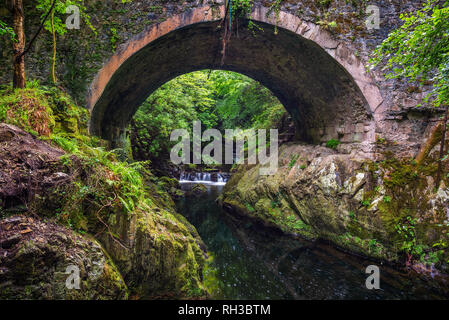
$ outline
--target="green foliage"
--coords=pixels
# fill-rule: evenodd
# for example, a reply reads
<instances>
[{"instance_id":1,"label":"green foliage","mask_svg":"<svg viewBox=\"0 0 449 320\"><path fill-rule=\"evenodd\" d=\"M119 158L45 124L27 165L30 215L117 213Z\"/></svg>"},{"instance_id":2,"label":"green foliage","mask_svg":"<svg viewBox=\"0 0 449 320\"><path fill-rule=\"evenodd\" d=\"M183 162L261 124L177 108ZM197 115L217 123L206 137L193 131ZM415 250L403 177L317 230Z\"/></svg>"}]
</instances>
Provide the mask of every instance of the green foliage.
<instances>
[{"instance_id":1,"label":"green foliage","mask_svg":"<svg viewBox=\"0 0 449 320\"><path fill-rule=\"evenodd\" d=\"M116 46L117 42L119 39L119 37L117 33L117 29L115 28L110 28L111 34L110 42L113 50L114 51L116 50Z\"/></svg>"},{"instance_id":2,"label":"green foliage","mask_svg":"<svg viewBox=\"0 0 449 320\"><path fill-rule=\"evenodd\" d=\"M445 254L445 250L443 250L447 248L447 244L444 239L440 241L433 244L432 248L426 245L419 243L417 237L417 230L418 219L410 216L406 216L403 220L396 224L395 229L399 236L400 242L400 249L409 255L409 260L413 257L425 264L429 265L437 263L444 259ZM441 250L434 250L439 247Z\"/></svg>"},{"instance_id":3,"label":"green foliage","mask_svg":"<svg viewBox=\"0 0 449 320\"><path fill-rule=\"evenodd\" d=\"M33 79L28 81L27 80L26 87L28 89L39 89L40 87L40 85L39 80L35 79Z\"/></svg>"},{"instance_id":4,"label":"green foliage","mask_svg":"<svg viewBox=\"0 0 449 320\"><path fill-rule=\"evenodd\" d=\"M367 207L371 205L371 200L369 199L365 199L367 200L362 200L361 203L362 205Z\"/></svg>"},{"instance_id":5,"label":"green foliage","mask_svg":"<svg viewBox=\"0 0 449 320\"><path fill-rule=\"evenodd\" d=\"M83 0L56 0L56 3L54 7L54 28L56 33L60 35L64 35L68 31L65 25L66 10L69 6L73 5L77 6L80 10L80 15L83 20L93 32L96 32L90 21L90 17L87 13L87 10ZM47 13L50 9L54 0L37 0L36 8L42 13L41 18L43 19ZM50 19L47 19L44 24L44 27L47 31L52 32L52 28Z\"/></svg>"},{"instance_id":6,"label":"green foliage","mask_svg":"<svg viewBox=\"0 0 449 320\"><path fill-rule=\"evenodd\" d=\"M433 104L437 107L447 102L449 95L449 1L445 1L441 6L442 1L434 0L427 0L422 9L412 13L401 13L401 19L405 22L402 26L392 32L375 51L370 61L373 67L385 62L384 70L389 70L386 78L405 78L411 81L417 81L422 85L433 84L433 88L424 102L428 102L433 96Z\"/></svg>"},{"instance_id":7,"label":"green foliage","mask_svg":"<svg viewBox=\"0 0 449 320\"><path fill-rule=\"evenodd\" d=\"M276 127L282 117L286 112L284 107L272 93L265 87L258 82L251 79L243 75L231 72L216 71L211 74L211 78L215 85L216 108L218 116L221 121L220 129L231 129L236 128L247 129L251 128L258 129L266 129Z\"/></svg>"},{"instance_id":8,"label":"green foliage","mask_svg":"<svg viewBox=\"0 0 449 320\"><path fill-rule=\"evenodd\" d=\"M153 240L152 245L171 261L170 270L175 270L168 278L180 283L179 290L188 295L197 297L203 294L199 278L203 259L202 252L190 235L197 232L175 212L173 201L167 193L157 189L158 179L154 177L149 169L149 162L127 163L118 161L117 150L108 151L102 147L102 141L97 138L87 135L86 129L88 112L83 108L77 107L69 97L59 89L38 86L38 82L30 82L34 88L12 90L9 86L0 90L0 108L6 115L6 121L20 125L20 117L24 114L29 118L38 112L47 114L38 117L52 119L56 121L46 137L37 133L38 138L60 147L67 152L57 161L48 162L42 175L50 177L54 173L64 173L68 179L61 183L57 183L50 188L41 188L27 204L28 213L55 220L81 234L89 234L98 237L103 234L109 236L111 240L126 248L127 244L122 242L122 235L118 233L118 220L121 229L123 220L132 219L132 228L138 228L147 234ZM157 266L160 259L155 258L155 266L164 270L165 266ZM34 109L27 115L28 105L32 105ZM72 126L72 119L76 120L76 126Z\"/></svg>"},{"instance_id":9,"label":"green foliage","mask_svg":"<svg viewBox=\"0 0 449 320\"><path fill-rule=\"evenodd\" d=\"M325 8L329 8L330 4L331 6L332 0L319 0L320 7L321 6Z\"/></svg>"},{"instance_id":10,"label":"green foliage","mask_svg":"<svg viewBox=\"0 0 449 320\"><path fill-rule=\"evenodd\" d=\"M387 142L385 138L378 136L376 136L376 143L379 144L385 144Z\"/></svg>"},{"instance_id":11,"label":"green foliage","mask_svg":"<svg viewBox=\"0 0 449 320\"><path fill-rule=\"evenodd\" d=\"M338 27L338 26L337 22L333 20L329 20L330 12L331 11L327 11L322 18L317 21L317 23L326 29L330 31L332 31Z\"/></svg>"},{"instance_id":12,"label":"green foliage","mask_svg":"<svg viewBox=\"0 0 449 320\"><path fill-rule=\"evenodd\" d=\"M339 240L353 248L354 250L358 250L363 249L361 252L364 253L364 249L365 250L370 254L375 256L379 258L383 258L387 252L387 249L376 239L363 239L357 236L352 235L348 232L347 232L341 236L339 236Z\"/></svg>"},{"instance_id":13,"label":"green foliage","mask_svg":"<svg viewBox=\"0 0 449 320\"><path fill-rule=\"evenodd\" d=\"M368 246L370 250L375 250L377 246L378 243L376 239L370 239L368 242Z\"/></svg>"},{"instance_id":14,"label":"green foliage","mask_svg":"<svg viewBox=\"0 0 449 320\"><path fill-rule=\"evenodd\" d=\"M276 22L280 21L279 20L280 13L281 9L281 3L285 0L274 0L274 2L272 2L268 10L267 15L268 17L273 11L276 17ZM274 33L277 34L278 32L277 25L275 25L275 29Z\"/></svg>"},{"instance_id":15,"label":"green foliage","mask_svg":"<svg viewBox=\"0 0 449 320\"><path fill-rule=\"evenodd\" d=\"M233 0L231 3L231 15L232 19L238 18L242 17L243 18L250 16L251 10L253 6L253 0Z\"/></svg>"},{"instance_id":16,"label":"green foliage","mask_svg":"<svg viewBox=\"0 0 449 320\"><path fill-rule=\"evenodd\" d=\"M13 29L14 28L9 27L6 23L1 20L0 21L0 36L6 35L11 41L15 41L16 40L15 33Z\"/></svg>"},{"instance_id":17,"label":"green foliage","mask_svg":"<svg viewBox=\"0 0 449 320\"><path fill-rule=\"evenodd\" d=\"M407 216L402 222L398 223L395 227L396 231L402 239L401 249L410 254L416 253L416 236L415 227L418 219Z\"/></svg>"},{"instance_id":18,"label":"green foliage","mask_svg":"<svg viewBox=\"0 0 449 320\"><path fill-rule=\"evenodd\" d=\"M255 208L249 203L245 203L245 205L246 209L250 212L254 212L255 210Z\"/></svg>"},{"instance_id":19,"label":"green foliage","mask_svg":"<svg viewBox=\"0 0 449 320\"><path fill-rule=\"evenodd\" d=\"M149 11L157 14L162 14L163 12L163 7L159 5L157 6L151 6L149 9Z\"/></svg>"},{"instance_id":20,"label":"green foliage","mask_svg":"<svg viewBox=\"0 0 449 320\"><path fill-rule=\"evenodd\" d=\"M272 199L270 202L271 208L273 209L279 207L280 207L281 203L280 203L279 199Z\"/></svg>"},{"instance_id":21,"label":"green foliage","mask_svg":"<svg viewBox=\"0 0 449 320\"><path fill-rule=\"evenodd\" d=\"M299 159L299 155L292 155L290 160L289 165L288 163L289 168L294 168L292 167L296 164L298 157Z\"/></svg>"},{"instance_id":22,"label":"green foliage","mask_svg":"<svg viewBox=\"0 0 449 320\"><path fill-rule=\"evenodd\" d=\"M56 132L63 131L73 133L79 133L83 126L85 127L88 119L88 113L86 109L77 107L68 95L56 87L52 87L40 86L38 80L32 80L27 82L27 88L13 90L11 85L0 91L0 121L12 124L18 126L35 135L47 137ZM87 129L84 129L83 133L87 133Z\"/></svg>"},{"instance_id":23,"label":"green foliage","mask_svg":"<svg viewBox=\"0 0 449 320\"><path fill-rule=\"evenodd\" d=\"M270 91L257 82L247 77L237 73L224 71L209 71L205 70L186 74L169 81L153 93L139 109L133 119L131 126L131 137L134 156L138 159L149 159L155 161L168 158L170 150L175 143L170 141L170 134L175 129L186 129L191 133L193 121L198 120L202 122L203 130L213 128L220 130L237 128L246 129L265 129L277 127L286 112L281 103L274 97Z\"/></svg>"},{"instance_id":24,"label":"green foliage","mask_svg":"<svg viewBox=\"0 0 449 320\"><path fill-rule=\"evenodd\" d=\"M341 142L339 140L331 139L328 142L327 140L326 147L333 149L336 149L339 144L341 144Z\"/></svg>"},{"instance_id":25,"label":"green foliage","mask_svg":"<svg viewBox=\"0 0 449 320\"><path fill-rule=\"evenodd\" d=\"M215 127L217 120L214 109L213 91L206 72L198 72L185 75L177 78L163 85L150 96L139 109L132 120L131 129L131 138L136 156L141 159L150 159L155 160L161 157L165 159L169 157L169 151L174 143L170 142L170 134L175 129L183 129L192 130L193 121L200 120L205 127Z\"/></svg>"},{"instance_id":26,"label":"green foliage","mask_svg":"<svg viewBox=\"0 0 449 320\"><path fill-rule=\"evenodd\" d=\"M44 24L44 29L48 30L52 35L52 40L53 50L51 60L51 76L53 85L57 83L56 68L57 39L56 35L63 35L67 32L67 28L63 20L69 6L76 6L79 10L80 16L93 32L97 33L90 22L90 18L86 13L86 8L83 0L37 0L36 9L42 12L41 18Z\"/></svg>"},{"instance_id":27,"label":"green foliage","mask_svg":"<svg viewBox=\"0 0 449 320\"><path fill-rule=\"evenodd\" d=\"M67 200L69 207L75 205L70 200L80 197L85 200L87 196L91 196L95 193L94 199L98 199L98 207L102 205L103 201L101 193L110 187L126 212L130 213L139 210L148 210L153 204L146 191L142 174L147 169L144 169L145 163L128 163L117 161L118 150L107 151L101 146L98 138L87 136L87 111L74 105L67 95L56 88L39 87L34 89L13 90L9 88L0 92L0 120L16 125L36 135L39 139L46 140L64 150L67 154L60 158L63 165L70 165L74 156L83 163L84 167L94 172L92 184L84 184L77 186L75 181L74 189L70 190L72 198ZM60 218L68 224L78 227L76 210L71 213L69 208L60 210ZM90 188L88 195L84 194ZM76 120L74 125L72 119Z\"/></svg>"},{"instance_id":28,"label":"green foliage","mask_svg":"<svg viewBox=\"0 0 449 320\"><path fill-rule=\"evenodd\" d=\"M309 226L302 220L295 215L293 214L289 214L291 215L287 215L286 218L283 219L286 226L288 228L291 230L297 231L306 229L310 229L310 226Z\"/></svg>"}]
</instances>

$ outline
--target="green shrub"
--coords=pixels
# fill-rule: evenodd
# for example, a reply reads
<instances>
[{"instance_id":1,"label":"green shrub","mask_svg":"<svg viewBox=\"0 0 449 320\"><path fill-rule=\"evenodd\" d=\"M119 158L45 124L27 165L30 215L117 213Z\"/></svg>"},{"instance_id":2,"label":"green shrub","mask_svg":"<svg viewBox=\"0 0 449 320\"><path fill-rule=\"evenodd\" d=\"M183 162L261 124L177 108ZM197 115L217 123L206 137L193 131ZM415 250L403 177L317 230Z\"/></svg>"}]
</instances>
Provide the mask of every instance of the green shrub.
<instances>
[{"instance_id":1,"label":"green shrub","mask_svg":"<svg viewBox=\"0 0 449 320\"><path fill-rule=\"evenodd\" d=\"M293 167L296 163L299 157L299 155L292 155L290 159L289 165L288 163L289 168L293 168Z\"/></svg>"},{"instance_id":2,"label":"green shrub","mask_svg":"<svg viewBox=\"0 0 449 320\"><path fill-rule=\"evenodd\" d=\"M341 142L339 140L331 139L328 142L327 140L326 147L333 149L336 149L339 144L340 146Z\"/></svg>"}]
</instances>

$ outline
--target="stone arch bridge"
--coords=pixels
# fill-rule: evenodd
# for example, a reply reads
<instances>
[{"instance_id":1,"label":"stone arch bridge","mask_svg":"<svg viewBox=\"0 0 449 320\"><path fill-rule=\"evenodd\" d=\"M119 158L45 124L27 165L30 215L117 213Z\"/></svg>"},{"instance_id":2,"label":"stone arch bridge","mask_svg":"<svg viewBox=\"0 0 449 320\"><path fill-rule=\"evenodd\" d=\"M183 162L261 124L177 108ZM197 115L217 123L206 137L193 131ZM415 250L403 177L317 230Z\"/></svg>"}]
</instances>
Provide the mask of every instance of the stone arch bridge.
<instances>
[{"instance_id":1,"label":"stone arch bridge","mask_svg":"<svg viewBox=\"0 0 449 320\"><path fill-rule=\"evenodd\" d=\"M338 147L341 152L349 153L354 150L369 154L376 154L379 146L375 142L379 138L393 142L395 153L409 156L417 153L423 141L431 130L437 117L426 109L417 107L424 94L401 82L384 79L377 71L367 72L366 66L371 52L387 35L390 30L400 24L399 13L418 7L422 0L405 1L401 0L355 1L339 0L326 1L304 0L254 0L250 19L258 26L253 31L248 28L248 19L239 20L238 35L233 35L227 47L224 65L220 64L223 31L220 25L225 13L224 0L188 0L184 2L169 0L135 0L125 3L110 0L88 2L92 23L98 32L98 37L91 37L88 29L68 33L58 43L60 55L57 72L65 81L64 85L80 99L87 96L87 107L91 114L89 131L115 144L125 132L131 117L142 102L162 84L181 74L203 69L225 69L248 75L268 87L279 99L295 120L298 138L303 141L318 144L334 138L344 142ZM30 77L46 79L50 68L42 60L42 51L52 49L39 41L28 57ZM377 5L380 13L380 29L368 30L365 24L367 18L366 5ZM0 68L0 79L7 79L9 73ZM111 54L111 43L120 44ZM111 29L118 30L116 39Z\"/></svg>"},{"instance_id":2,"label":"stone arch bridge","mask_svg":"<svg viewBox=\"0 0 449 320\"><path fill-rule=\"evenodd\" d=\"M220 24L225 14L225 5L201 5L170 17L163 22L151 25L139 34L126 42L110 59L97 74L90 87L87 106L91 113L90 132L114 142L124 133L128 123L138 107L154 90L167 81L181 74L203 69L222 69L234 71L247 75L261 82L275 94L293 117L297 130L298 138L306 142L319 143L332 139L338 139L347 144L349 152L354 146L368 153L374 152L376 139L380 136L389 136L404 143L409 151L418 145L417 137L410 137L410 126L398 131L410 119L402 119L396 115L396 120L405 120L401 126L396 122L390 123L395 102L386 92L385 85L378 75L368 73L366 67L367 56L362 57L352 44L343 38L335 36L325 25L309 21L287 11L282 10L277 14L257 1L253 7L250 19L259 26L253 31L247 27L248 20L242 22L237 35L233 35L228 45L223 65L221 64L222 34ZM418 124L422 134L426 129L426 124ZM363 24L363 19L359 19L359 25Z\"/></svg>"},{"instance_id":3,"label":"stone arch bridge","mask_svg":"<svg viewBox=\"0 0 449 320\"><path fill-rule=\"evenodd\" d=\"M305 22L292 14L280 12L279 17L269 14L268 9L262 6L255 6L250 18L259 26L256 32L244 26L239 27L239 33L231 38L224 61L221 66L221 50L222 46L220 24L224 16L225 6L217 7L203 6L172 17L161 23L152 26L124 45L100 71L92 84L88 102L91 118L90 129L92 133L113 140L119 136L136 110L149 94L167 81L181 74L202 69L224 69L239 72L257 80L273 91L292 115L302 139L313 142L329 137L341 138L349 142L359 142L373 139L374 120L380 118L383 110L381 93L371 77L365 72L364 66L350 50L341 43L332 39L331 35L315 24Z\"/></svg>"}]
</instances>

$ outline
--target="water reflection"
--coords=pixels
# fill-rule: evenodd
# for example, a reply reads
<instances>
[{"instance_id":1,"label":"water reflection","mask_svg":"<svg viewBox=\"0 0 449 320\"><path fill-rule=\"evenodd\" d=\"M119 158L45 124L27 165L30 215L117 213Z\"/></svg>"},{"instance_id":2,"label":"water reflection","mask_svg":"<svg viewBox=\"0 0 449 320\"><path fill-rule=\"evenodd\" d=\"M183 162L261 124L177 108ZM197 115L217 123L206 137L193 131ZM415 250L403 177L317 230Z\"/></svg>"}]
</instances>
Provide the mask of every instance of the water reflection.
<instances>
[{"instance_id":1,"label":"water reflection","mask_svg":"<svg viewBox=\"0 0 449 320\"><path fill-rule=\"evenodd\" d=\"M447 298L441 285L415 274L402 273L385 266L379 266L381 271L381 290L368 290L365 286L365 281L368 275L364 273L367 266L374 263L339 251L323 243L314 243L296 240L286 237L274 230L264 228L247 219L230 215L222 210L215 202L223 187L222 185L207 184L208 195L180 199L177 203L179 210L197 229L213 258L204 274L204 280L214 299L443 299ZM187 191L192 187L192 183L182 183L182 188Z\"/></svg>"}]
</instances>

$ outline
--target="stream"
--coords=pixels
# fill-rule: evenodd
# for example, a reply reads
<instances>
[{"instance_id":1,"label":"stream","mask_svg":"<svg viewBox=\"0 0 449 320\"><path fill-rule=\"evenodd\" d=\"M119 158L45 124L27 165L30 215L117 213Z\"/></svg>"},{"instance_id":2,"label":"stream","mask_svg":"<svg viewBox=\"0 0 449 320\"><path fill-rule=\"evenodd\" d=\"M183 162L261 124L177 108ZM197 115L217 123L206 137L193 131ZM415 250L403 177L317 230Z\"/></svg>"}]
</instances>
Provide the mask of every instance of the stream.
<instances>
[{"instance_id":1,"label":"stream","mask_svg":"<svg viewBox=\"0 0 449 320\"><path fill-rule=\"evenodd\" d=\"M447 299L447 288L443 289L441 283L415 273L406 273L341 251L325 243L314 243L304 240L296 240L282 234L278 231L257 225L247 218L236 217L224 211L215 201L222 190L227 177L213 179L210 175L198 174L191 176L185 176L180 180L182 190L189 191L197 182L207 186L207 194L199 196L190 196L177 200L178 209L197 229L208 249L210 258L204 271L204 282L213 299L380 299ZM365 285L366 278L370 275L365 273L366 266L375 264L380 267L380 290L368 290Z\"/></svg>"}]
</instances>

